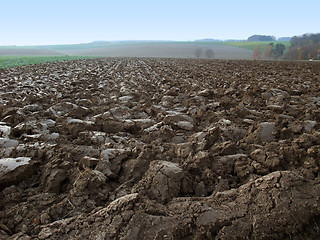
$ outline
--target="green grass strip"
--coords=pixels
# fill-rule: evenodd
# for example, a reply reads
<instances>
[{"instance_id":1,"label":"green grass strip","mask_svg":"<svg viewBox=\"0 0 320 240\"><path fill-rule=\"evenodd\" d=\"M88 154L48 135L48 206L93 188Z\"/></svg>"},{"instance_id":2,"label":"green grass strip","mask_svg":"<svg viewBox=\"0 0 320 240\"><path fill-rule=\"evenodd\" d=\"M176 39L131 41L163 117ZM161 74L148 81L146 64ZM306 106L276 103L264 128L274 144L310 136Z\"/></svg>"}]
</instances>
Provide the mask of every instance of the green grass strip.
<instances>
[{"instance_id":1,"label":"green grass strip","mask_svg":"<svg viewBox=\"0 0 320 240\"><path fill-rule=\"evenodd\" d=\"M69 60L84 59L92 58L96 58L98 57L84 56L0 56L0 68L7 68L23 66L28 65L38 64L52 62Z\"/></svg>"}]
</instances>

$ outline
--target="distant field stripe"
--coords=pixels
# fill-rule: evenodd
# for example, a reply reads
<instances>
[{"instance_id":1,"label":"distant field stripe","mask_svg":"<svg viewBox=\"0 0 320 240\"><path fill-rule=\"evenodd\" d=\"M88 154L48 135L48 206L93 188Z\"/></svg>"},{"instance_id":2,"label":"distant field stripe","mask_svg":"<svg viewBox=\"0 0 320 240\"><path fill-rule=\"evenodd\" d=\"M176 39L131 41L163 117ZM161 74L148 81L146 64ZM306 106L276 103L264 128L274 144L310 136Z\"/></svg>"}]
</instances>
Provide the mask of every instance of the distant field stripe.
<instances>
[{"instance_id":1,"label":"distant field stripe","mask_svg":"<svg viewBox=\"0 0 320 240\"><path fill-rule=\"evenodd\" d=\"M224 42L224 44L231 46L243 48L250 50L254 50L256 46L260 46L261 50L263 51L266 45L268 45L271 43L273 43L274 47L277 44L282 44L287 48L291 47L290 46L290 42L273 41L267 42L269 41L263 42L262 41L256 42L241 41L237 42L236 41L234 42Z\"/></svg>"},{"instance_id":2,"label":"distant field stripe","mask_svg":"<svg viewBox=\"0 0 320 240\"><path fill-rule=\"evenodd\" d=\"M69 60L84 59L91 58L95 58L97 57L87 56L0 56L0 68L4 68L17 67L26 65L39 64L43 63L61 61Z\"/></svg>"}]
</instances>

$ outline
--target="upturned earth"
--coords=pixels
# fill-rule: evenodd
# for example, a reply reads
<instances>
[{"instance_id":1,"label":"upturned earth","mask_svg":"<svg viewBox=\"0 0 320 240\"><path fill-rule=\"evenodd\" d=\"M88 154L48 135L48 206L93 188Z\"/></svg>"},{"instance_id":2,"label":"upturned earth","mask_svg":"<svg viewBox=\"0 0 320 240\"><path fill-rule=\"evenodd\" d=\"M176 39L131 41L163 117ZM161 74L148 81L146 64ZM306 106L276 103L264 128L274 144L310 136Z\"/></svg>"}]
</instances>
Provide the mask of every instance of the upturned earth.
<instances>
[{"instance_id":1,"label":"upturned earth","mask_svg":"<svg viewBox=\"0 0 320 240\"><path fill-rule=\"evenodd\" d=\"M257 61L235 60L169 59L135 58L101 58L60 62L0 70L0 239L20 240L35 239L227 239L316 239L320 236L320 64L316 62Z\"/></svg>"}]
</instances>

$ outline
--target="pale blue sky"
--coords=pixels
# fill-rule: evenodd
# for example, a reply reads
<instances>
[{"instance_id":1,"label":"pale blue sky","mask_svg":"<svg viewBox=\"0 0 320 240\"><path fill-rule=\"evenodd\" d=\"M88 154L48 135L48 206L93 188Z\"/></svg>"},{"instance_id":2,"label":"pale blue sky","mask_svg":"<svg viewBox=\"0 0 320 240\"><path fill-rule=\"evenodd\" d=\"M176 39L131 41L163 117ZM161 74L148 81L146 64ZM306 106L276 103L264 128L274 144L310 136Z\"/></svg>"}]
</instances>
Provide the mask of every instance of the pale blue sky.
<instances>
[{"instance_id":1,"label":"pale blue sky","mask_svg":"<svg viewBox=\"0 0 320 240\"><path fill-rule=\"evenodd\" d=\"M254 34L272 35L279 37L298 35L305 33L320 33L320 0L291 1L287 0L223 0L219 1L209 0L120 0L20 0L0 0L0 45L29 45L83 43L98 40L190 40L206 38L225 39L245 39Z\"/></svg>"}]
</instances>

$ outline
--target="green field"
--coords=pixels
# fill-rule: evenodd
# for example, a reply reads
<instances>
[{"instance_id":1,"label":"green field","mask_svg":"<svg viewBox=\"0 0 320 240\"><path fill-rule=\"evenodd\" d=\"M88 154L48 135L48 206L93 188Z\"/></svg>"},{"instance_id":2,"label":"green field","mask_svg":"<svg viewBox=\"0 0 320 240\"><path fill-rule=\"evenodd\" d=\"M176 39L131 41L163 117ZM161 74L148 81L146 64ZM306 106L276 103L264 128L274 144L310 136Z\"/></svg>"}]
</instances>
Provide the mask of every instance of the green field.
<instances>
[{"instance_id":1,"label":"green field","mask_svg":"<svg viewBox=\"0 0 320 240\"><path fill-rule=\"evenodd\" d=\"M271 42L265 41L267 42L261 41L256 41L258 42L252 41L254 42L246 41L237 41L233 42L229 41L231 42L224 42L224 44L231 46L243 48L250 50L254 50L256 46L259 46L262 52L264 50L265 46L270 45L268 44L273 43L274 47L277 44L283 44L287 50L290 46L290 42L273 41Z\"/></svg>"},{"instance_id":2,"label":"green field","mask_svg":"<svg viewBox=\"0 0 320 240\"><path fill-rule=\"evenodd\" d=\"M60 61L71 60L91 58L93 58L94 57L86 56L0 56L0 68L4 68L17 67L26 65L39 64L43 63Z\"/></svg>"}]
</instances>

